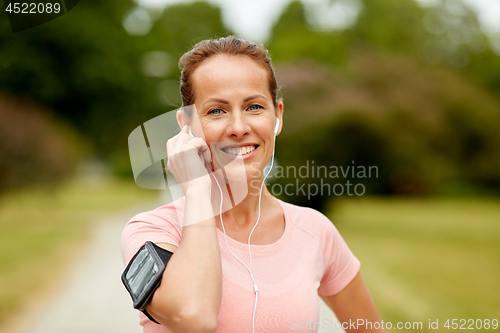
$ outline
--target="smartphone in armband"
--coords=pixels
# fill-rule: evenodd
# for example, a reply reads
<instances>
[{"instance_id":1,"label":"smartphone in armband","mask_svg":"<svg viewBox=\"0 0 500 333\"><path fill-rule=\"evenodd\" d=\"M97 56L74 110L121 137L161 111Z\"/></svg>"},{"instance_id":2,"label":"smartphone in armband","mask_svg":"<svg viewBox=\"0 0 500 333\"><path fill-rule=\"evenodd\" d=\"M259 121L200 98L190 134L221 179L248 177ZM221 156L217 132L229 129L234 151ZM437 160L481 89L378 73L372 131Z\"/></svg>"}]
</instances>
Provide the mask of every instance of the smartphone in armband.
<instances>
[{"instance_id":1,"label":"smartphone in armband","mask_svg":"<svg viewBox=\"0 0 500 333\"><path fill-rule=\"evenodd\" d=\"M158 322L149 315L145 309L151 300L157 288L159 287L165 268L173 253L160 247L148 240L139 250L130 261L121 277L122 281L132 298L134 308L143 312L149 319L158 324Z\"/></svg>"}]
</instances>

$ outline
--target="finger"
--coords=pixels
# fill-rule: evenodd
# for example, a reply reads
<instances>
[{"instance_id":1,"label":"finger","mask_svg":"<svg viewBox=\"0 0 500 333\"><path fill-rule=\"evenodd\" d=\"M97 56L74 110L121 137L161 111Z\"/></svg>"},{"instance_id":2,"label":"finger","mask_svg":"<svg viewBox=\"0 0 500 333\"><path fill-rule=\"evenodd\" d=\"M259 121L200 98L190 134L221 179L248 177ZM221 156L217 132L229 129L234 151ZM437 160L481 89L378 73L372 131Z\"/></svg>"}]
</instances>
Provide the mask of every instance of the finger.
<instances>
[{"instance_id":1,"label":"finger","mask_svg":"<svg viewBox=\"0 0 500 333\"><path fill-rule=\"evenodd\" d=\"M212 160L211 152L210 147L209 148L207 144L207 148L203 153L203 158L205 162L206 163L210 164Z\"/></svg>"},{"instance_id":2,"label":"finger","mask_svg":"<svg viewBox=\"0 0 500 333\"><path fill-rule=\"evenodd\" d=\"M211 159L210 165L210 169L213 173L215 170L215 168L213 159Z\"/></svg>"},{"instance_id":3,"label":"finger","mask_svg":"<svg viewBox=\"0 0 500 333\"><path fill-rule=\"evenodd\" d=\"M166 145L167 152L167 156L170 156L171 155L173 151L172 148L173 150L174 142L172 137L171 139L167 140Z\"/></svg>"},{"instance_id":4,"label":"finger","mask_svg":"<svg viewBox=\"0 0 500 333\"><path fill-rule=\"evenodd\" d=\"M188 133L188 125L185 125L177 135L173 137L174 141L174 146L176 151L180 151L184 148L182 148L191 138Z\"/></svg>"},{"instance_id":5,"label":"finger","mask_svg":"<svg viewBox=\"0 0 500 333\"><path fill-rule=\"evenodd\" d=\"M195 138L191 138L187 143L188 144L197 149L198 149L199 153L200 154L201 154L208 149L208 147L204 139L197 137L193 137Z\"/></svg>"},{"instance_id":6,"label":"finger","mask_svg":"<svg viewBox=\"0 0 500 333\"><path fill-rule=\"evenodd\" d=\"M211 152L209 147L204 139L197 137L195 137L189 141L189 144L198 149L198 153L204 162L205 163L210 163L212 158L211 157Z\"/></svg>"}]
</instances>

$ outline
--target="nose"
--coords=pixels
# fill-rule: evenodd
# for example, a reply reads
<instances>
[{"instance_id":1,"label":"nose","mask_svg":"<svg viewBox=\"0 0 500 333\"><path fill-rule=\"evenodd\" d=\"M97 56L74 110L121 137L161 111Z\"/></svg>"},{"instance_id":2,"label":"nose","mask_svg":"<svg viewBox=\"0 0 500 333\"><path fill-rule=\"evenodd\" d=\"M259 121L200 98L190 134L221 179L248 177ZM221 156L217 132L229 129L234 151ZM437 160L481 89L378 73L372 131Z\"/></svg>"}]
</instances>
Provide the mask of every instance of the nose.
<instances>
[{"instance_id":1,"label":"nose","mask_svg":"<svg viewBox=\"0 0 500 333\"><path fill-rule=\"evenodd\" d=\"M235 138L239 138L244 136L250 133L251 128L245 116L240 112L233 112L229 120L229 124L226 128L226 134L231 137Z\"/></svg>"}]
</instances>

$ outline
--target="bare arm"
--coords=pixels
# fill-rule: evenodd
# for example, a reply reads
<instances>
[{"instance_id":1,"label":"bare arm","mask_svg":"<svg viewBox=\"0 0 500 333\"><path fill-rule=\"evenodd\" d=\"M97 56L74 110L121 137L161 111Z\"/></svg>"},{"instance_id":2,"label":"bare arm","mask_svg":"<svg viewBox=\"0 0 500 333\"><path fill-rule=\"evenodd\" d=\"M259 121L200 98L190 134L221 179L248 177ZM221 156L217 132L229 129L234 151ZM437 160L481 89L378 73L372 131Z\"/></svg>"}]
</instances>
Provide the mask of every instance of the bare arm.
<instances>
[{"instance_id":1,"label":"bare arm","mask_svg":"<svg viewBox=\"0 0 500 333\"><path fill-rule=\"evenodd\" d=\"M378 329L372 328L368 322L373 324L378 323L375 327L381 327L381 319L377 311L374 303L364 282L359 271L355 278L343 290L336 294L331 296L319 295L325 302L335 313L339 321L347 333L357 332L385 332L383 328ZM355 322L361 325L348 325Z\"/></svg>"},{"instance_id":2,"label":"bare arm","mask_svg":"<svg viewBox=\"0 0 500 333\"><path fill-rule=\"evenodd\" d=\"M163 244L158 245L174 252L165 269L160 286L156 291L151 302L146 309L151 316L174 333L180 333L215 332L217 325L217 319L221 301L222 289L222 271L216 224L213 215L211 199L211 179L206 170L203 162L207 163L211 160L206 143L200 138L193 138L187 134L188 129L186 125L177 136L167 142L167 150L169 157L167 166L181 186L185 196L185 205L183 222L182 239L177 250L173 245Z\"/></svg>"}]
</instances>

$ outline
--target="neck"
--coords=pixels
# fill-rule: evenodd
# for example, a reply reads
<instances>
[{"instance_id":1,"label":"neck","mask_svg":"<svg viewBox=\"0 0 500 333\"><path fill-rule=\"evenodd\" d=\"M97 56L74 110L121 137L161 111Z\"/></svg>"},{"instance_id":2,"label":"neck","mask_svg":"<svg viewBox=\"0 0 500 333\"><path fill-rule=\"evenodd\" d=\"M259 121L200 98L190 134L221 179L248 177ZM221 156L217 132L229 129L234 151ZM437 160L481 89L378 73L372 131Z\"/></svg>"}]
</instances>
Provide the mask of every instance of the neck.
<instances>
[{"instance_id":1,"label":"neck","mask_svg":"<svg viewBox=\"0 0 500 333\"><path fill-rule=\"evenodd\" d=\"M261 191L261 186L264 180L264 177L247 182L231 182L229 187L222 177L216 177L223 193L223 199L222 218L225 227L235 227L239 229L251 229L256 224L259 217L259 207L260 209L260 218L262 219L263 212L270 206L275 199L269 192L264 184ZM220 213L220 189L213 180L212 192L214 215L219 217ZM217 222L220 223L220 217Z\"/></svg>"}]
</instances>

